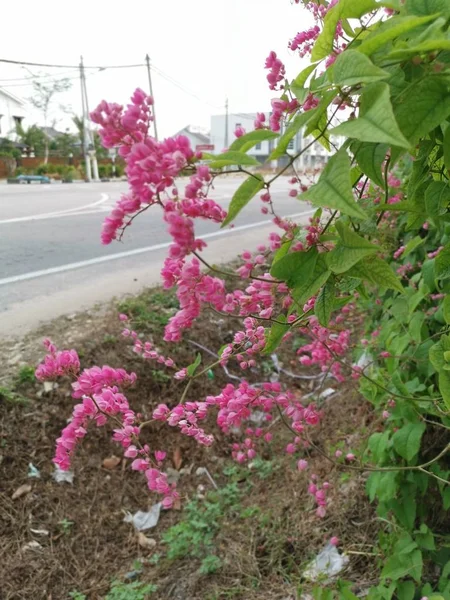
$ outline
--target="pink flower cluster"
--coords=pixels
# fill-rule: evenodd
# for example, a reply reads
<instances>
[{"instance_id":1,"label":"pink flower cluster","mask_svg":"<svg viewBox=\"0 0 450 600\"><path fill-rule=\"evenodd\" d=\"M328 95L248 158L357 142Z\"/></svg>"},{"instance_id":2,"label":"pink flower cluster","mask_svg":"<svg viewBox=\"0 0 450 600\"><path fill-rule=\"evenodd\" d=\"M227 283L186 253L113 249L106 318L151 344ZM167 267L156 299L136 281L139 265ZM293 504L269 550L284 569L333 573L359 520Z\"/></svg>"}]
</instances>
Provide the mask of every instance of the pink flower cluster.
<instances>
[{"instance_id":1,"label":"pink flower cluster","mask_svg":"<svg viewBox=\"0 0 450 600\"><path fill-rule=\"evenodd\" d=\"M327 500L326 497L326 491L330 488L330 484L328 482L324 482L320 488L319 484L317 482L317 478L316 474L311 476L311 481L308 487L308 491L310 495L314 498L317 508L316 512L317 516L321 518L325 517L326 513Z\"/></svg>"},{"instance_id":2,"label":"pink flower cluster","mask_svg":"<svg viewBox=\"0 0 450 600\"><path fill-rule=\"evenodd\" d=\"M281 82L285 77L286 73L284 64L283 64L274 51L271 51L265 62L265 69L270 69L270 71L267 75L267 80L269 83L269 87L272 91L277 89L277 84ZM281 89L284 86L280 86Z\"/></svg>"},{"instance_id":3,"label":"pink flower cluster","mask_svg":"<svg viewBox=\"0 0 450 600\"><path fill-rule=\"evenodd\" d=\"M130 337L134 340L133 351L141 356L145 359L155 360L159 363L169 368L176 368L174 360L170 357L166 357L159 352L150 341L143 342L138 338L138 334L134 331L127 328L122 331L122 335L125 337Z\"/></svg>"},{"instance_id":4,"label":"pink flower cluster","mask_svg":"<svg viewBox=\"0 0 450 600\"><path fill-rule=\"evenodd\" d=\"M311 52L314 43L318 36L320 32L320 28L317 24L315 26L305 31L297 33L297 35L291 40L289 44L289 48L294 51L299 50L299 56L303 57Z\"/></svg>"},{"instance_id":5,"label":"pink flower cluster","mask_svg":"<svg viewBox=\"0 0 450 600\"><path fill-rule=\"evenodd\" d=\"M205 419L207 415L207 402L187 402L184 404L180 404L170 410L165 404L159 404L153 413L153 419L167 422L168 426L178 427L181 433L193 438L202 445L209 446L213 443L213 436L206 434L204 430L198 425L198 422Z\"/></svg>"},{"instance_id":6,"label":"pink flower cluster","mask_svg":"<svg viewBox=\"0 0 450 600\"><path fill-rule=\"evenodd\" d=\"M329 329L321 326L315 316L311 316L309 326L300 330L303 334L313 338L311 343L303 345L297 352L300 363L306 366L318 365L323 372L330 371L333 376L340 382L346 381L342 369L341 363L336 361L335 356L339 357L344 356L349 347L351 331L346 329L336 333ZM331 327L334 324L330 323Z\"/></svg>"},{"instance_id":7,"label":"pink flower cluster","mask_svg":"<svg viewBox=\"0 0 450 600\"><path fill-rule=\"evenodd\" d=\"M275 132L281 131L281 121L284 115L290 114L294 112L299 108L299 104L297 99L293 99L290 101L279 99L273 99L271 102L272 108L272 112L270 116L270 129Z\"/></svg>"},{"instance_id":8,"label":"pink flower cluster","mask_svg":"<svg viewBox=\"0 0 450 600\"><path fill-rule=\"evenodd\" d=\"M52 380L58 377L65 376L74 376L80 371L80 363L78 355L75 350L68 350L58 351L55 345L50 340L46 339L43 344L49 352L45 357L44 362L39 365L36 370L35 373L36 378L41 381Z\"/></svg>"}]
</instances>

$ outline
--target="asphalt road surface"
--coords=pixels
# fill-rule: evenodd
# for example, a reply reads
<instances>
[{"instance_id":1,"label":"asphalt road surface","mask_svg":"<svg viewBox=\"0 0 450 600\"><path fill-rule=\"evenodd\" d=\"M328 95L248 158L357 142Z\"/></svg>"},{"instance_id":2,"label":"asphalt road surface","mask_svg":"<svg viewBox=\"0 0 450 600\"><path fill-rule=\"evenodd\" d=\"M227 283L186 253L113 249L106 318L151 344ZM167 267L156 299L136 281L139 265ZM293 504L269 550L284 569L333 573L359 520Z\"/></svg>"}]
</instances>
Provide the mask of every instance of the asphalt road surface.
<instances>
[{"instance_id":1,"label":"asphalt road surface","mask_svg":"<svg viewBox=\"0 0 450 600\"><path fill-rule=\"evenodd\" d=\"M100 242L101 223L122 193L128 190L126 182L38 185L0 186L0 336L4 337L27 332L42 322L61 315L75 312L116 296L137 292L141 288L158 282L160 269L170 241L160 210L154 206L139 216L126 231L122 242L103 247ZM244 249L253 249L273 228L268 217L261 213L261 202L256 197L240 214L236 220L234 229L221 230L217 224L196 220L196 233L209 244L204 256L211 262L219 263L228 260ZM286 178L280 178L273 187L272 194L278 214L285 216L311 213L311 206L287 196L289 186ZM211 196L226 209L242 179L230 176L217 181Z\"/></svg>"}]
</instances>

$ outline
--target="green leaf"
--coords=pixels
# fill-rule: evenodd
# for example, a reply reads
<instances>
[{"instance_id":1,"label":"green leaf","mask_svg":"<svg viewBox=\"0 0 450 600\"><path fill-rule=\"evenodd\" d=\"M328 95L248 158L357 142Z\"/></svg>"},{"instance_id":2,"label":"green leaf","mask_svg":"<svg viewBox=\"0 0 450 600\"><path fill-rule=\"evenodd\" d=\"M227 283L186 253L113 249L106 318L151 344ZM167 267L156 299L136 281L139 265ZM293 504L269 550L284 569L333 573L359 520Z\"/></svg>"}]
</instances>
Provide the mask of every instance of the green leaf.
<instances>
[{"instance_id":1,"label":"green leaf","mask_svg":"<svg viewBox=\"0 0 450 600\"><path fill-rule=\"evenodd\" d=\"M408 14L420 16L430 15L434 15L441 12L448 12L449 10L448 0L406 0L406 10Z\"/></svg>"},{"instance_id":2,"label":"green leaf","mask_svg":"<svg viewBox=\"0 0 450 600\"><path fill-rule=\"evenodd\" d=\"M264 181L263 177L259 175L249 176L239 187L234 194L229 206L227 216L221 226L222 228L229 224L258 192L264 188Z\"/></svg>"},{"instance_id":3,"label":"green leaf","mask_svg":"<svg viewBox=\"0 0 450 600\"><path fill-rule=\"evenodd\" d=\"M398 17L390 19L383 23L368 36L364 40L358 47L358 51L367 55L372 54L390 41L434 19L434 15L421 17L414 16Z\"/></svg>"},{"instance_id":4,"label":"green leaf","mask_svg":"<svg viewBox=\"0 0 450 600\"><path fill-rule=\"evenodd\" d=\"M447 362L444 356L445 352L450 351L450 335L442 335L437 343L432 346L429 351L429 357L430 361L437 371L440 371L445 366Z\"/></svg>"},{"instance_id":5,"label":"green leaf","mask_svg":"<svg viewBox=\"0 0 450 600\"><path fill-rule=\"evenodd\" d=\"M316 316L323 327L327 327L334 307L335 295L335 286L334 281L328 281L322 288L315 302L314 311Z\"/></svg>"},{"instance_id":6,"label":"green leaf","mask_svg":"<svg viewBox=\"0 0 450 600\"><path fill-rule=\"evenodd\" d=\"M368 281L381 287L396 290L402 293L405 293L403 287L400 281L391 268L385 261L377 257L373 256L363 260L358 263L347 272L347 275Z\"/></svg>"},{"instance_id":7,"label":"green leaf","mask_svg":"<svg viewBox=\"0 0 450 600\"><path fill-rule=\"evenodd\" d=\"M279 139L277 146L272 152L268 160L273 160L282 156L286 153L290 141L307 122L314 116L316 109L312 109L312 110L304 112L296 116L287 128L284 134Z\"/></svg>"},{"instance_id":8,"label":"green leaf","mask_svg":"<svg viewBox=\"0 0 450 600\"><path fill-rule=\"evenodd\" d=\"M430 76L408 88L400 97L396 99L395 117L400 128L407 139L413 144L443 122L450 113L450 93L445 84L438 79Z\"/></svg>"},{"instance_id":9,"label":"green leaf","mask_svg":"<svg viewBox=\"0 0 450 600\"><path fill-rule=\"evenodd\" d=\"M326 263L322 256L319 256L316 264L314 270L301 279L293 288L291 292L292 297L299 307L301 309L304 303L317 293L331 275L331 271L327 269Z\"/></svg>"},{"instance_id":10,"label":"green leaf","mask_svg":"<svg viewBox=\"0 0 450 600\"><path fill-rule=\"evenodd\" d=\"M358 118L344 122L330 131L334 134L342 135L360 140L361 141L386 144L409 148L410 144L401 131L396 121L390 99L390 94L389 85L383 82L379 82L366 86L361 96L361 106Z\"/></svg>"},{"instance_id":11,"label":"green leaf","mask_svg":"<svg viewBox=\"0 0 450 600\"><path fill-rule=\"evenodd\" d=\"M285 256L272 265L270 272L273 277L285 281L289 287L293 288L296 284L309 278L314 271L318 257L317 249L313 248L307 252L294 252Z\"/></svg>"},{"instance_id":12,"label":"green leaf","mask_svg":"<svg viewBox=\"0 0 450 600\"><path fill-rule=\"evenodd\" d=\"M191 377L194 375L196 370L201 363L202 358L200 353L198 353L195 360L192 364L187 367L187 374Z\"/></svg>"},{"instance_id":13,"label":"green leaf","mask_svg":"<svg viewBox=\"0 0 450 600\"><path fill-rule=\"evenodd\" d=\"M450 324L450 297L448 294L444 299L442 306L443 310L443 314L446 324Z\"/></svg>"},{"instance_id":14,"label":"green leaf","mask_svg":"<svg viewBox=\"0 0 450 600\"><path fill-rule=\"evenodd\" d=\"M371 462L381 465L385 458L388 451L388 443L390 436L390 430L386 430L383 432L377 432L371 435L369 439L368 445L371 455Z\"/></svg>"},{"instance_id":15,"label":"green leaf","mask_svg":"<svg viewBox=\"0 0 450 600\"><path fill-rule=\"evenodd\" d=\"M450 40L442 39L431 39L433 40L428 40L414 46L394 51L388 54L386 58L390 60L403 60L419 54L424 54L436 51L450 50Z\"/></svg>"},{"instance_id":16,"label":"green leaf","mask_svg":"<svg viewBox=\"0 0 450 600\"><path fill-rule=\"evenodd\" d=\"M316 63L309 65L299 73L295 79L293 81L291 85L293 84L298 87L303 87L305 84L310 74L316 69L317 65L317 63Z\"/></svg>"},{"instance_id":17,"label":"green leaf","mask_svg":"<svg viewBox=\"0 0 450 600\"><path fill-rule=\"evenodd\" d=\"M387 559L381 574L382 579L386 579L397 580L407 576L412 576L416 581L420 581L423 565L422 553L417 549L408 554L396 554Z\"/></svg>"},{"instance_id":18,"label":"green leaf","mask_svg":"<svg viewBox=\"0 0 450 600\"><path fill-rule=\"evenodd\" d=\"M447 244L441 252L436 256L435 261L435 275L436 279L444 280L450 278L450 244Z\"/></svg>"},{"instance_id":19,"label":"green leaf","mask_svg":"<svg viewBox=\"0 0 450 600\"><path fill-rule=\"evenodd\" d=\"M350 175L350 160L344 148L343 148L330 158L320 176L318 183L312 186L305 192L300 195L299 198L309 200L315 205L339 210L341 213L358 218L366 219L367 215L358 205L355 201L352 190Z\"/></svg>"},{"instance_id":20,"label":"green leaf","mask_svg":"<svg viewBox=\"0 0 450 600\"><path fill-rule=\"evenodd\" d=\"M450 124L448 124L445 130L444 135L443 141L444 157L444 164L448 171L450 171Z\"/></svg>"},{"instance_id":21,"label":"green leaf","mask_svg":"<svg viewBox=\"0 0 450 600\"><path fill-rule=\"evenodd\" d=\"M408 423L394 433L393 438L393 447L400 456L410 462L418 453L420 448L421 439L426 428L425 424L422 421L417 423Z\"/></svg>"},{"instance_id":22,"label":"green leaf","mask_svg":"<svg viewBox=\"0 0 450 600\"><path fill-rule=\"evenodd\" d=\"M425 190L425 203L427 216L432 217L438 217L443 215L447 212L447 208L450 203L450 186L448 182L440 181L432 181Z\"/></svg>"},{"instance_id":23,"label":"green leaf","mask_svg":"<svg viewBox=\"0 0 450 600\"><path fill-rule=\"evenodd\" d=\"M246 152L251 148L258 143L269 140L276 139L279 135L279 134L269 130L265 129L258 129L247 133L233 141L229 148L230 151L239 151Z\"/></svg>"},{"instance_id":24,"label":"green leaf","mask_svg":"<svg viewBox=\"0 0 450 600\"><path fill-rule=\"evenodd\" d=\"M351 147L353 153L360 169L368 176L370 180L384 189L385 184L381 168L386 156L389 146L386 144L380 144L368 142L354 142Z\"/></svg>"},{"instance_id":25,"label":"green leaf","mask_svg":"<svg viewBox=\"0 0 450 600\"><path fill-rule=\"evenodd\" d=\"M398 600L413 600L415 593L415 584L411 581L406 581L404 582L400 582L397 586L396 592Z\"/></svg>"},{"instance_id":26,"label":"green leaf","mask_svg":"<svg viewBox=\"0 0 450 600\"><path fill-rule=\"evenodd\" d=\"M275 323L271 326L270 330L266 330L266 344L263 351L264 354L269 354L273 353L278 346L282 340L283 336L289 331L290 325L286 321L286 315L280 315L277 317L277 321L285 321L282 323Z\"/></svg>"},{"instance_id":27,"label":"green leaf","mask_svg":"<svg viewBox=\"0 0 450 600\"><path fill-rule=\"evenodd\" d=\"M327 254L327 262L330 269L335 273L340 274L345 272L365 257L378 251L379 247L372 244L351 230L340 221L336 221L336 228L339 234L340 238L334 250Z\"/></svg>"},{"instance_id":28,"label":"green leaf","mask_svg":"<svg viewBox=\"0 0 450 600\"><path fill-rule=\"evenodd\" d=\"M402 258L407 256L425 242L425 238L421 238L420 236L416 236L410 240L409 241L406 245L403 253L402 254Z\"/></svg>"},{"instance_id":29,"label":"green leaf","mask_svg":"<svg viewBox=\"0 0 450 600\"><path fill-rule=\"evenodd\" d=\"M333 49L333 44L336 28L339 20L347 18L359 18L365 14L379 7L379 5L373 0L340 0L340 2L331 9L325 16L323 29L321 33L318 37L312 51L312 60L315 61L322 59L329 55Z\"/></svg>"},{"instance_id":30,"label":"green leaf","mask_svg":"<svg viewBox=\"0 0 450 600\"><path fill-rule=\"evenodd\" d=\"M208 164L212 168L220 168L224 166L235 165L252 166L256 166L261 165L259 161L243 152L235 151L228 151L218 155L214 156L213 160Z\"/></svg>"},{"instance_id":31,"label":"green leaf","mask_svg":"<svg viewBox=\"0 0 450 600\"><path fill-rule=\"evenodd\" d=\"M370 59L365 55L355 50L347 50L338 55L333 67L333 79L334 83L340 86L352 86L361 83L370 83L390 77L390 73L374 65Z\"/></svg>"},{"instance_id":32,"label":"green leaf","mask_svg":"<svg viewBox=\"0 0 450 600\"><path fill-rule=\"evenodd\" d=\"M444 402L448 410L450 410L450 371L443 368L439 372L439 390L442 396Z\"/></svg>"}]
</instances>

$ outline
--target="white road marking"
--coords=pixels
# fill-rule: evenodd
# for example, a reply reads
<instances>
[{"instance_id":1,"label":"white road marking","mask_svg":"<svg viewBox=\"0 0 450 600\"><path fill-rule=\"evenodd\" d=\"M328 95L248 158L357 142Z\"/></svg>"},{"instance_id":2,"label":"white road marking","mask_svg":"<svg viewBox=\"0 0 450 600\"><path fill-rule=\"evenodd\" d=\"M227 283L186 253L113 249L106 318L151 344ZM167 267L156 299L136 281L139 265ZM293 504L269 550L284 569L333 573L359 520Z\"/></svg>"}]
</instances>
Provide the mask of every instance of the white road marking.
<instances>
[{"instance_id":1,"label":"white road marking","mask_svg":"<svg viewBox=\"0 0 450 600\"><path fill-rule=\"evenodd\" d=\"M71 270L77 269L127 257L168 248L173 242L166 242L160 244L136 249L124 252L103 256L59 266L0 279L0 286L19 282L40 277L51 275ZM244 231L250 229L273 223L272 219L249 224L205 234L200 236L200 239L209 239L231 234L234 232ZM292 218L309 215L315 213L316 209L289 215L283 218Z\"/></svg>"},{"instance_id":2,"label":"white road marking","mask_svg":"<svg viewBox=\"0 0 450 600\"><path fill-rule=\"evenodd\" d=\"M109 195L105 193L101 193L101 199L93 203L60 211L56 211L54 212L15 218L3 220L0 221L0 225L5 224L38 220L43 220L51 218L58 218L68 216L78 216L78 212L87 209L93 208L100 205L109 200ZM85 212L80 214L86 214Z\"/></svg>"}]
</instances>

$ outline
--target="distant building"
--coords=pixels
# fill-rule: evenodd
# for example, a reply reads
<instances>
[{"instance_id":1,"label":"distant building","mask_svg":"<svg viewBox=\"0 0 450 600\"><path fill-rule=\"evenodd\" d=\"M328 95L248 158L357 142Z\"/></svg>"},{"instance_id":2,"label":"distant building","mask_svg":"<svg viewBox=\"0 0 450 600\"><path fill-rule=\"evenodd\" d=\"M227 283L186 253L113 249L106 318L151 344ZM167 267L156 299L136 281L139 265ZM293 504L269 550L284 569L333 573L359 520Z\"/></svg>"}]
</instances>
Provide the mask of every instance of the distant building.
<instances>
[{"instance_id":1,"label":"distant building","mask_svg":"<svg viewBox=\"0 0 450 600\"><path fill-rule=\"evenodd\" d=\"M65 133L59 131L54 128L55 127L49 126L40 126L39 128L45 135L48 139L50 141L55 141L59 138L65 135Z\"/></svg>"},{"instance_id":2,"label":"distant building","mask_svg":"<svg viewBox=\"0 0 450 600\"><path fill-rule=\"evenodd\" d=\"M225 133L226 125L226 115L213 115L211 118L211 144L214 145L214 153L220 153L225 148L229 146L236 139L234 133L237 127L242 127L247 132L254 130L254 121L256 118L256 113L238 113L228 115L228 131ZM247 152L263 164L267 161L273 146L272 142L266 141L257 144Z\"/></svg>"},{"instance_id":3,"label":"distant building","mask_svg":"<svg viewBox=\"0 0 450 600\"><path fill-rule=\"evenodd\" d=\"M209 134L202 128L191 125L187 125L186 127L176 133L175 136L182 135L186 136L189 140L193 150L208 150L213 151L213 149L206 147L211 145Z\"/></svg>"},{"instance_id":4,"label":"distant building","mask_svg":"<svg viewBox=\"0 0 450 600\"><path fill-rule=\"evenodd\" d=\"M16 142L18 138L16 131L17 126L21 124L27 113L26 108L26 104L27 103L5 89L0 87L0 137L9 139Z\"/></svg>"},{"instance_id":5,"label":"distant building","mask_svg":"<svg viewBox=\"0 0 450 600\"><path fill-rule=\"evenodd\" d=\"M214 147L214 152L219 153L236 139L234 133L237 127L243 127L247 133L253 130L256 113L233 113L228 115L228 129L226 133L226 115L212 115L211 120L211 143ZM295 165L298 169L303 170L317 167L325 164L333 153L326 150L319 142L315 142L297 159ZM289 161L288 157L284 156L275 161L267 162L272 151L276 147L277 139L268 141L262 141L251 148L247 153L262 163L272 167L283 166ZM304 138L304 130L302 129L290 140L287 151L291 154L296 154L314 140L311 136ZM332 141L336 147L342 146L342 137L332 136ZM270 118L270 113L266 113L266 124ZM284 126L279 134L283 134Z\"/></svg>"}]
</instances>

